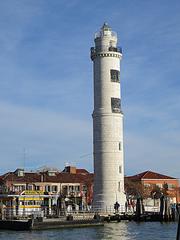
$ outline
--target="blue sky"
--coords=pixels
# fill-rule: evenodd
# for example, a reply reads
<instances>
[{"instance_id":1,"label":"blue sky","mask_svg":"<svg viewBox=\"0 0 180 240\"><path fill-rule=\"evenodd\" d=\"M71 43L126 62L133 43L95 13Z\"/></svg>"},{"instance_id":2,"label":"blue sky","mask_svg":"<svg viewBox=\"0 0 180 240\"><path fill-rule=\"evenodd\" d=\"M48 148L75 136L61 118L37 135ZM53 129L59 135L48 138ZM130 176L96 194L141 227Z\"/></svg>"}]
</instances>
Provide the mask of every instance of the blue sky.
<instances>
[{"instance_id":1,"label":"blue sky","mask_svg":"<svg viewBox=\"0 0 180 240\"><path fill-rule=\"evenodd\" d=\"M29 169L35 169L44 165L53 166L63 169L66 162L93 171L92 142L92 121L91 116L93 109L92 66L89 49L93 44L94 33L100 28L105 20L118 33L119 43L123 48L123 57L121 69L122 103L124 115L125 163L125 174L133 174L146 170L152 170L180 178L180 66L180 4L178 0L171 1L165 0L153 1L137 0L118 0L93 0L89 1L77 0L0 0L0 7L0 160L0 173L22 167Z\"/></svg>"}]
</instances>

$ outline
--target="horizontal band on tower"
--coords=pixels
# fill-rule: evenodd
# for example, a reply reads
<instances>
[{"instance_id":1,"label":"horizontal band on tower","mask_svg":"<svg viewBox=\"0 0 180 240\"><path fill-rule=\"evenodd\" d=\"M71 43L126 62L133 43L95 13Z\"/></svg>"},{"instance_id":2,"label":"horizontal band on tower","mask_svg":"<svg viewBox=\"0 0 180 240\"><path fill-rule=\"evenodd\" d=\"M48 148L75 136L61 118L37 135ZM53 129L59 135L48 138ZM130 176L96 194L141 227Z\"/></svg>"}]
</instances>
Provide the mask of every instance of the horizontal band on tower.
<instances>
[{"instance_id":1,"label":"horizontal band on tower","mask_svg":"<svg viewBox=\"0 0 180 240\"><path fill-rule=\"evenodd\" d=\"M117 113L111 113L97 112L93 112L92 115L93 118L107 116L116 116L114 117L120 116L124 116L123 111L121 111Z\"/></svg>"},{"instance_id":2,"label":"horizontal band on tower","mask_svg":"<svg viewBox=\"0 0 180 240\"><path fill-rule=\"evenodd\" d=\"M99 53L93 53L95 52L91 53L91 59L93 60L97 57L115 57L120 59L122 56L122 54L118 53L114 53L110 52L112 53L103 52Z\"/></svg>"}]
</instances>

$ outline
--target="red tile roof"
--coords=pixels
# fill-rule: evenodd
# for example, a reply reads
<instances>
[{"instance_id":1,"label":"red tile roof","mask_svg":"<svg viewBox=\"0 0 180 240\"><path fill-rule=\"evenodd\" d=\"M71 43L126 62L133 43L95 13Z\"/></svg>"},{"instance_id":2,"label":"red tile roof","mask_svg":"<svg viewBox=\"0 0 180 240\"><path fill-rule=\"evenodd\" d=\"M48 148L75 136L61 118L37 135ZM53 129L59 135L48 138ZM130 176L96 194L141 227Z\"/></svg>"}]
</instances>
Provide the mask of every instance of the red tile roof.
<instances>
[{"instance_id":1,"label":"red tile roof","mask_svg":"<svg viewBox=\"0 0 180 240\"><path fill-rule=\"evenodd\" d=\"M9 172L3 175L2 176L2 180L5 181L20 182L27 183L25 182L29 183L32 182L36 182L40 181L41 177L40 179L40 174L36 173L25 173L25 175L23 176L17 176L17 174L13 172Z\"/></svg>"},{"instance_id":2,"label":"red tile roof","mask_svg":"<svg viewBox=\"0 0 180 240\"><path fill-rule=\"evenodd\" d=\"M126 177L132 180L136 180L151 179L176 179L176 178L165 175L150 171L147 171L140 173L136 175Z\"/></svg>"},{"instance_id":3,"label":"red tile roof","mask_svg":"<svg viewBox=\"0 0 180 240\"><path fill-rule=\"evenodd\" d=\"M79 174L89 174L89 172L85 169L76 169L76 173Z\"/></svg>"},{"instance_id":4,"label":"red tile roof","mask_svg":"<svg viewBox=\"0 0 180 240\"><path fill-rule=\"evenodd\" d=\"M49 176L47 172L39 173L25 173L24 176L17 176L14 172L10 172L1 176L1 183L2 181L4 182L9 181L21 183L27 183L44 182L63 183L89 183L93 182L93 178L94 174L90 173L83 174L79 173L75 174L61 172L61 173L58 172L54 175L56 176Z\"/></svg>"},{"instance_id":5,"label":"red tile roof","mask_svg":"<svg viewBox=\"0 0 180 240\"><path fill-rule=\"evenodd\" d=\"M47 182L51 182L68 183L75 183L92 182L93 180L93 174L85 174L87 175L81 174L80 174L62 173L64 172L56 174L56 176L52 176L44 175L44 180L42 181Z\"/></svg>"}]
</instances>

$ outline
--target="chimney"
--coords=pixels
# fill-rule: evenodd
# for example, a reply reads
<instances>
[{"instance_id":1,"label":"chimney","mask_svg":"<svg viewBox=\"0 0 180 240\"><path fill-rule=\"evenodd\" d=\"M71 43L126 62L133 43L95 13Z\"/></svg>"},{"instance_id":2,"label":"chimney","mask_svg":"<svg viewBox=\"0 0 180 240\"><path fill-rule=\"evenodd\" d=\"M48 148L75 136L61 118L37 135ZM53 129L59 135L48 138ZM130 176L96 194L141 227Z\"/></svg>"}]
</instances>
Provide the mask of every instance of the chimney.
<instances>
[{"instance_id":1,"label":"chimney","mask_svg":"<svg viewBox=\"0 0 180 240\"><path fill-rule=\"evenodd\" d=\"M64 170L64 172L72 174L76 174L76 167L72 166L66 166Z\"/></svg>"}]
</instances>

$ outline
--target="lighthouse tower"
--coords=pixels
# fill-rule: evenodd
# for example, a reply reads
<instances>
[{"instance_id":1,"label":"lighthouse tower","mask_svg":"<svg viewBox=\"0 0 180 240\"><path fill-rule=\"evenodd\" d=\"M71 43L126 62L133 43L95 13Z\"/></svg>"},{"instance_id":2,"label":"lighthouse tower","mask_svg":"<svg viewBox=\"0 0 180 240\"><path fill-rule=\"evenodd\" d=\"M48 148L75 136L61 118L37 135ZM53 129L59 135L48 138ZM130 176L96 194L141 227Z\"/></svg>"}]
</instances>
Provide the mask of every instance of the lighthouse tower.
<instances>
[{"instance_id":1,"label":"lighthouse tower","mask_svg":"<svg viewBox=\"0 0 180 240\"><path fill-rule=\"evenodd\" d=\"M94 172L95 176L94 183L94 192L93 205L94 209L105 210L113 210L116 202L120 203L120 208L124 209L125 204L124 183L124 165L123 142L123 114L121 108L120 77L120 61L122 57L122 52L121 48L117 47L117 34L111 30L107 23L104 23L99 32L95 34L95 47L91 47L91 58L93 62L94 80L94 100L93 123L93 142L94 164Z\"/></svg>"}]
</instances>

